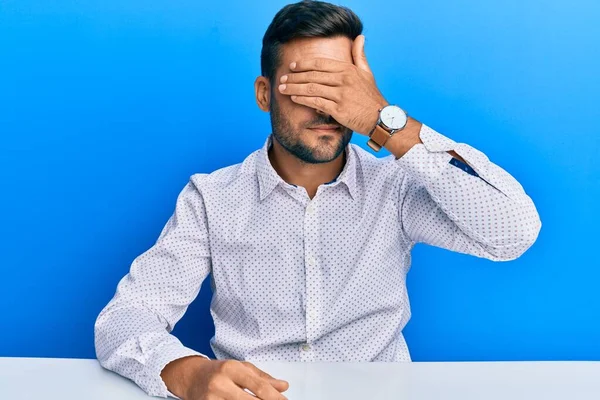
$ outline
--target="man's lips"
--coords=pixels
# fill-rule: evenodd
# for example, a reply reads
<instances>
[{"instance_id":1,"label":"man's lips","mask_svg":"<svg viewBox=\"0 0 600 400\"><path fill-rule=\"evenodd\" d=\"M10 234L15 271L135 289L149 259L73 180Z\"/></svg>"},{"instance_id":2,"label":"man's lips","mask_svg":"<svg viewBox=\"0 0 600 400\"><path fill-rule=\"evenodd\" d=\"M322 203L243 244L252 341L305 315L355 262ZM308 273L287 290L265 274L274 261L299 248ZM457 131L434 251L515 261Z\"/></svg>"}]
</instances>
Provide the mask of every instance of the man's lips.
<instances>
[{"instance_id":1,"label":"man's lips","mask_svg":"<svg viewBox=\"0 0 600 400\"><path fill-rule=\"evenodd\" d=\"M341 130L341 127L338 125L317 125L312 127L311 127L308 129L319 131L333 132L339 130Z\"/></svg>"}]
</instances>

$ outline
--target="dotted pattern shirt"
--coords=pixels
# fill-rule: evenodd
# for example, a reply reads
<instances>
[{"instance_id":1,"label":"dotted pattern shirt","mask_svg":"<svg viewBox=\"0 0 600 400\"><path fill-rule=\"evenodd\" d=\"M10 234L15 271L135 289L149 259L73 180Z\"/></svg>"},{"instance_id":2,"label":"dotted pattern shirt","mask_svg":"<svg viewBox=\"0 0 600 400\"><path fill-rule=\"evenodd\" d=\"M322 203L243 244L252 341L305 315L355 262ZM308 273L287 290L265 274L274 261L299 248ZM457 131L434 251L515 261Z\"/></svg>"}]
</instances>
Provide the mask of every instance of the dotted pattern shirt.
<instances>
[{"instance_id":1,"label":"dotted pattern shirt","mask_svg":"<svg viewBox=\"0 0 600 400\"><path fill-rule=\"evenodd\" d=\"M191 355L207 356L185 346L170 333L200 290L201 284L210 272L213 297L209 308L216 328L210 344L217 358L253 361L362 361L409 362L410 354L402 332L411 315L405 281L411 260L411 250L417 241L495 261L516 259L533 244L542 225L534 204L517 181L478 150L466 144L456 143L423 123L419 136L424 144L417 144L398 160L392 155L378 158L351 142L346 149L346 164L336 180L320 186L312 201L304 188L285 183L271 165L267 153L272 137L241 163L211 172L194 174L178 196L175 209L155 244L132 262L129 273L120 280L114 297L101 312L95 324L95 349L101 365L132 380L150 395L164 397L170 395L159 373L169 361ZM469 173L453 164L449 149L459 154L476 173Z\"/></svg>"}]
</instances>

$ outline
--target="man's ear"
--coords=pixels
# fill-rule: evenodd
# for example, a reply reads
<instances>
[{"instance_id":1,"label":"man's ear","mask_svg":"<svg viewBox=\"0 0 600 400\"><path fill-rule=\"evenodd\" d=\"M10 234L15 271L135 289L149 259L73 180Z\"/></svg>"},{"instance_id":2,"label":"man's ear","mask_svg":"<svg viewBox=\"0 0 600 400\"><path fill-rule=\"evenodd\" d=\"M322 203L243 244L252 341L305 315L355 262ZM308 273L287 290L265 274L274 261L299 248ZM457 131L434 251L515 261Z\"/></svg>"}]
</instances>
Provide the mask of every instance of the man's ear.
<instances>
[{"instance_id":1,"label":"man's ear","mask_svg":"<svg viewBox=\"0 0 600 400\"><path fill-rule=\"evenodd\" d=\"M258 76L255 81L255 92L256 100L257 104L262 111L269 112L270 110L270 95L271 93L269 80L263 76Z\"/></svg>"}]
</instances>

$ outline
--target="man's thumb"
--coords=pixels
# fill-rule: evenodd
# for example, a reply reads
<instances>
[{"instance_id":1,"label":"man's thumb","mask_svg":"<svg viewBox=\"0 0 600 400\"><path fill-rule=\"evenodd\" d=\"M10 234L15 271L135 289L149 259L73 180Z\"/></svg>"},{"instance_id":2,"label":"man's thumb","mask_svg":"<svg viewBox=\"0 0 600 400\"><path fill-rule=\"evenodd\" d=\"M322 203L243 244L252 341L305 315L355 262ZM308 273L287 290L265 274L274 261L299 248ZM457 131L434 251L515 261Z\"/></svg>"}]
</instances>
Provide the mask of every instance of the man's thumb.
<instances>
[{"instance_id":1,"label":"man's thumb","mask_svg":"<svg viewBox=\"0 0 600 400\"><path fill-rule=\"evenodd\" d=\"M360 35L353 41L352 51L353 61L356 66L370 73L372 72L368 64L364 50L365 39L365 35Z\"/></svg>"}]
</instances>

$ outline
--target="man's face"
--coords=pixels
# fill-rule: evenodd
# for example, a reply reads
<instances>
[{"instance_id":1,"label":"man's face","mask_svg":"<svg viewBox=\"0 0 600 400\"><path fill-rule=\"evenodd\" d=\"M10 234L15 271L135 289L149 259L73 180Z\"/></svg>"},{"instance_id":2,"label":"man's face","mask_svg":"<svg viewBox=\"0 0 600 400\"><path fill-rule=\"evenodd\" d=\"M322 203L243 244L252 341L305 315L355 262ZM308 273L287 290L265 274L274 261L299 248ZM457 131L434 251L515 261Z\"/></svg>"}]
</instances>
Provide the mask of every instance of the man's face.
<instances>
[{"instance_id":1,"label":"man's face","mask_svg":"<svg viewBox=\"0 0 600 400\"><path fill-rule=\"evenodd\" d=\"M314 109L300 104L294 103L288 95L281 94L278 88L281 76L291 72L289 65L292 61L315 58L330 58L352 63L351 47L352 41L344 36L334 38L305 38L297 39L282 45L282 57L280 66L276 72L272 90L270 115L273 135L278 142L290 153L307 163L325 163L334 160L342 153L352 137L353 132L349 129L342 126L329 115L318 112Z\"/></svg>"}]
</instances>

